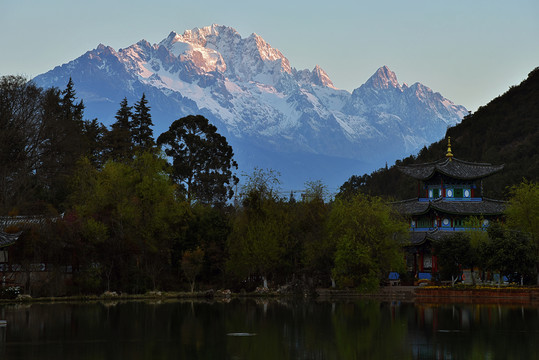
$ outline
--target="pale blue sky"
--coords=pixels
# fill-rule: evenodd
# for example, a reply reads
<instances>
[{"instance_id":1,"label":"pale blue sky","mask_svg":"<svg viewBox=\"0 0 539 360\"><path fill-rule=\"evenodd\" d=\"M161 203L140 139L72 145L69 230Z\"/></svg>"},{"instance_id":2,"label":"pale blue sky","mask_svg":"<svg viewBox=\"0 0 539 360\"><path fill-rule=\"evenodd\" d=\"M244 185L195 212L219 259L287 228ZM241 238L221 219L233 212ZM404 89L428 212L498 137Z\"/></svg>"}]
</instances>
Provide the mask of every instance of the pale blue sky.
<instances>
[{"instance_id":1,"label":"pale blue sky","mask_svg":"<svg viewBox=\"0 0 539 360\"><path fill-rule=\"evenodd\" d=\"M0 75L17 74L32 77L76 58L101 43L117 49L127 47L143 38L156 44L173 31L181 33L185 30L215 24L233 26L244 38L255 32L284 54L296 69L312 68L318 64L328 73L336 87L351 91L362 84L381 66L386 65L395 72L401 83L420 82L453 101L473 111L522 81L533 68L539 66L539 0L533 0L385 0L362 1L334 0L287 1L279 0L254 1L240 0L173 1L169 0L91 1L69 0L0 0Z\"/></svg>"}]
</instances>

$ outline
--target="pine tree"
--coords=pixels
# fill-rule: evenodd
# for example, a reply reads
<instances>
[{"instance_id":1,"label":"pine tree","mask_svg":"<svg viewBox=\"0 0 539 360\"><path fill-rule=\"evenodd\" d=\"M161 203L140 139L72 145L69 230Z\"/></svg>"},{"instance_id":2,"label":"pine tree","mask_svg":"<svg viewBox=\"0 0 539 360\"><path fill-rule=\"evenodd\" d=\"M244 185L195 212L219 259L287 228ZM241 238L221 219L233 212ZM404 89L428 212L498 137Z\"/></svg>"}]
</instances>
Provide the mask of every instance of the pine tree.
<instances>
[{"instance_id":1,"label":"pine tree","mask_svg":"<svg viewBox=\"0 0 539 360\"><path fill-rule=\"evenodd\" d=\"M155 145L155 141L153 137L153 132L152 128L153 124L151 119L150 108L144 93L141 98L134 106L134 112L132 118L133 119L131 128L133 143L138 150L146 151L152 149Z\"/></svg>"},{"instance_id":2,"label":"pine tree","mask_svg":"<svg viewBox=\"0 0 539 360\"><path fill-rule=\"evenodd\" d=\"M64 117L66 120L70 120L79 121L79 126L82 126L83 114L84 109L84 105L82 100L77 104L75 103L76 99L76 93L74 89L74 84L72 79L70 76L66 89L62 91L62 99L61 101Z\"/></svg>"},{"instance_id":3,"label":"pine tree","mask_svg":"<svg viewBox=\"0 0 539 360\"><path fill-rule=\"evenodd\" d=\"M82 101L77 103L73 80L70 78L66 88L61 92L54 87L45 91L42 104L43 124L42 134L46 140L40 146L41 158L40 180L43 185L42 196L45 202L58 206L62 203L67 195L66 183L80 157L87 154L87 144L85 140L83 115L84 105Z\"/></svg>"},{"instance_id":4,"label":"pine tree","mask_svg":"<svg viewBox=\"0 0 539 360\"><path fill-rule=\"evenodd\" d=\"M120 104L120 108L117 112L115 117L117 121L111 125L111 130L106 135L105 140L107 157L115 161L126 162L132 158L133 142L131 131L132 131L131 127L132 125L131 120L133 116L132 111L132 107L128 106L128 102L125 97Z\"/></svg>"}]
</instances>

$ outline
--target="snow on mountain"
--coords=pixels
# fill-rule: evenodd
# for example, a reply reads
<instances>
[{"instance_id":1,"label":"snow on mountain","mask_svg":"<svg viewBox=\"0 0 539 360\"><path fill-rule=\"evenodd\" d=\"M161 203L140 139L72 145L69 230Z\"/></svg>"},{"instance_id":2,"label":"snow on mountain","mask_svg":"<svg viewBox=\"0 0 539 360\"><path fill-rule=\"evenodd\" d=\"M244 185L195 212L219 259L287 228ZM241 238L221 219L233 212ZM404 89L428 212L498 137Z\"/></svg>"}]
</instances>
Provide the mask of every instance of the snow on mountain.
<instances>
[{"instance_id":1,"label":"snow on mountain","mask_svg":"<svg viewBox=\"0 0 539 360\"><path fill-rule=\"evenodd\" d=\"M458 123L467 112L465 108L457 105L422 84L400 85L395 74L384 65L370 79L351 93L336 88L327 73L317 64L313 70L296 70L282 53L256 34L244 38L232 27L214 25L185 31L182 35L173 31L159 43L153 45L144 40L117 51L103 44L70 62L34 78L37 85L63 87L72 76L79 97L84 99L87 117L96 117L107 125L111 123L122 99L126 96L131 104L138 100L144 91L150 104L157 134L167 130L172 121L190 114L202 114L212 121L233 145L240 164L246 169L254 166L275 168L293 180L288 182L300 187L304 180L325 179L337 187L350 175L372 170L384 163L417 151L422 147L443 137L447 127ZM328 179L330 175L339 180Z\"/></svg>"}]
</instances>

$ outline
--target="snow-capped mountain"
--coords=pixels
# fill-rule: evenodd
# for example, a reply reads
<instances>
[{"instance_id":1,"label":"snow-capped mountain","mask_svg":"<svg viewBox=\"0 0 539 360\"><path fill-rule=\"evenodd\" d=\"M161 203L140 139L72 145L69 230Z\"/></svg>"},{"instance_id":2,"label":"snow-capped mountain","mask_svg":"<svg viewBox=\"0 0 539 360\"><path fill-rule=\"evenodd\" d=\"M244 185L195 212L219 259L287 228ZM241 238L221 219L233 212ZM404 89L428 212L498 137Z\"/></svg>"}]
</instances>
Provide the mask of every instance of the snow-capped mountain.
<instances>
[{"instance_id":1,"label":"snow-capped mountain","mask_svg":"<svg viewBox=\"0 0 539 360\"><path fill-rule=\"evenodd\" d=\"M144 91L152 109L156 137L176 119L191 114L202 114L212 121L231 143L242 170L247 172L254 166L280 170L288 188L301 186L304 181L322 179L332 187L338 187L351 175L369 171L397 158L407 155L443 137L447 127L458 123L467 112L464 107L456 105L422 84L400 85L394 73L384 65L364 84L352 92L337 89L326 72L318 65L312 70L296 70L282 53L255 34L243 39L232 27L213 25L186 31L182 34L172 32L161 42L153 45L144 40L118 51L102 44L74 60L33 79L40 86L65 87L70 76L74 80L78 97L83 99L86 106L86 118L97 118L106 125L111 123L122 99L127 96L130 105L138 100Z\"/></svg>"}]
</instances>

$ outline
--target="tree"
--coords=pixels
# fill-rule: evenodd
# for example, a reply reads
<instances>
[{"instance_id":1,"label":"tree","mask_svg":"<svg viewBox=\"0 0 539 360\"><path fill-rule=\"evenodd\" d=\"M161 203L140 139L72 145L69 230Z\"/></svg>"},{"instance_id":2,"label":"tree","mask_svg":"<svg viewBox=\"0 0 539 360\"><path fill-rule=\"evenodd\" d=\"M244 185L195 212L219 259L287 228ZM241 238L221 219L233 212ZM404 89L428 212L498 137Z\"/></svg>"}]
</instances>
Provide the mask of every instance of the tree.
<instances>
[{"instance_id":1,"label":"tree","mask_svg":"<svg viewBox=\"0 0 539 360\"><path fill-rule=\"evenodd\" d=\"M473 250L470 241L469 233L461 233L457 232L441 239L433 243L434 251L438 259L438 263L440 268L440 274L443 279L451 279L453 283L455 282L462 273L462 267L471 267L478 263L478 252Z\"/></svg>"},{"instance_id":2,"label":"tree","mask_svg":"<svg viewBox=\"0 0 539 360\"><path fill-rule=\"evenodd\" d=\"M331 270L334 266L335 242L327 234L327 222L331 204L323 202L327 195L327 187L318 181L316 182L307 182L304 200L295 204L291 204L291 239L290 243L301 248L300 263L303 267L302 269L318 282L327 282L334 279L331 275ZM334 280L331 285L335 285Z\"/></svg>"},{"instance_id":3,"label":"tree","mask_svg":"<svg viewBox=\"0 0 539 360\"><path fill-rule=\"evenodd\" d=\"M74 88L74 83L71 76L66 87L62 92L61 105L64 119L68 121L72 121L76 124L81 125L83 120L84 105L82 99L77 105L76 100L76 92Z\"/></svg>"},{"instance_id":4,"label":"tree","mask_svg":"<svg viewBox=\"0 0 539 360\"><path fill-rule=\"evenodd\" d=\"M217 132L217 128L201 115L194 116L190 115L173 122L168 131L160 135L157 142L163 147L166 155L172 158L172 173L176 182L182 185L189 203L194 200L209 204L217 203L222 204L233 196L233 187L239 182L232 170L237 169L237 164L233 159L233 151L231 146L227 143L226 138Z\"/></svg>"},{"instance_id":5,"label":"tree","mask_svg":"<svg viewBox=\"0 0 539 360\"><path fill-rule=\"evenodd\" d=\"M469 240L470 252L469 261L471 262L467 265L470 267L472 284L476 286L476 277L474 273L474 266L483 266L483 259L478 255L482 246L483 245L488 242L489 238L485 228L483 224L484 219L481 217L471 216L464 221L464 226L467 230L466 231L467 236Z\"/></svg>"},{"instance_id":6,"label":"tree","mask_svg":"<svg viewBox=\"0 0 539 360\"><path fill-rule=\"evenodd\" d=\"M55 88L51 88L44 91L22 77L8 76L1 78L0 83L0 161L1 191L0 202L4 213L17 208L26 212L39 212L43 210L34 208L38 204L51 204L57 208L61 207L66 197L66 181L79 157L87 151L82 118L84 107L82 103L76 104L72 80L63 92Z\"/></svg>"},{"instance_id":7,"label":"tree","mask_svg":"<svg viewBox=\"0 0 539 360\"><path fill-rule=\"evenodd\" d=\"M132 140L135 147L142 151L149 151L154 147L155 143L153 136L153 132L152 128L153 124L151 117L150 108L144 93L141 98L134 106L134 111L132 115L132 123L131 128L132 136Z\"/></svg>"},{"instance_id":8,"label":"tree","mask_svg":"<svg viewBox=\"0 0 539 360\"><path fill-rule=\"evenodd\" d=\"M320 179L315 181L309 181L305 182L305 192L303 197L305 201L319 201L324 202L329 200L330 194L327 186Z\"/></svg>"},{"instance_id":9,"label":"tree","mask_svg":"<svg viewBox=\"0 0 539 360\"><path fill-rule=\"evenodd\" d=\"M181 267L184 274L190 283L191 294L194 292L195 282L197 276L200 272L202 270L204 257L204 251L199 247L198 247L192 251L187 250L184 253L181 260Z\"/></svg>"},{"instance_id":10,"label":"tree","mask_svg":"<svg viewBox=\"0 0 539 360\"><path fill-rule=\"evenodd\" d=\"M43 140L41 135L43 126L41 114L42 91L34 84L19 76L5 76L0 78L0 213L5 214L30 202L35 195L35 191L38 185L34 179L34 175L40 164L40 147Z\"/></svg>"},{"instance_id":11,"label":"tree","mask_svg":"<svg viewBox=\"0 0 539 360\"><path fill-rule=\"evenodd\" d=\"M131 130L132 107L128 106L127 98L124 98L120 104L120 108L117 112L115 117L117 121L111 125L111 130L106 134L105 139L107 151L106 157L115 161L127 162L133 157L133 148L134 146L132 138Z\"/></svg>"},{"instance_id":12,"label":"tree","mask_svg":"<svg viewBox=\"0 0 539 360\"><path fill-rule=\"evenodd\" d=\"M150 153L138 154L129 164L108 161L100 172L95 170L87 160L81 162L73 178L71 202L82 222L83 231L86 237L96 248L97 260L103 267L103 272L111 283L125 291L140 292L150 286L157 287L160 276L164 270L171 267L171 252L175 242L180 241L188 211L186 203L177 201L175 194L175 188L165 170L166 164L165 160Z\"/></svg>"},{"instance_id":13,"label":"tree","mask_svg":"<svg viewBox=\"0 0 539 360\"><path fill-rule=\"evenodd\" d=\"M529 236L536 251L535 256L537 275L537 283L539 286L539 184L532 182L525 181L510 188L510 197L508 205L506 209L507 223L510 228L523 232Z\"/></svg>"},{"instance_id":14,"label":"tree","mask_svg":"<svg viewBox=\"0 0 539 360\"><path fill-rule=\"evenodd\" d=\"M528 236L521 232L509 230L499 223L492 223L488 229L488 240L481 244L480 255L483 260L483 269L491 271L499 271L501 276L506 276L513 280L521 281L525 276L527 277L532 273L535 263L535 257L536 249ZM520 278L515 279L515 275Z\"/></svg>"},{"instance_id":15,"label":"tree","mask_svg":"<svg viewBox=\"0 0 539 360\"><path fill-rule=\"evenodd\" d=\"M289 232L289 217L284 207L284 203L277 198L276 193L271 188L271 180L269 184L261 183L261 179L275 179L272 174L259 170L255 170L254 174L248 179L247 183L243 188L249 192L243 195L242 207L238 210L232 222L232 231L228 239L229 258L227 264L227 271L238 279L244 280L253 277L261 277L265 288L267 288L267 279L271 276L276 274L277 270L282 268L285 251L284 244L288 242Z\"/></svg>"},{"instance_id":16,"label":"tree","mask_svg":"<svg viewBox=\"0 0 539 360\"><path fill-rule=\"evenodd\" d=\"M337 199L333 205L329 215L328 224L328 237L335 240L335 256L333 274L339 284L346 286L357 286L361 289L368 290L378 287L380 282L390 270L398 271L403 268L402 240L407 233L407 224L397 216L392 209L379 198L358 194L349 199Z\"/></svg>"},{"instance_id":17,"label":"tree","mask_svg":"<svg viewBox=\"0 0 539 360\"><path fill-rule=\"evenodd\" d=\"M246 179L245 183L241 187L241 197L243 202L248 201L251 195L256 195L256 198L277 200L280 183L280 173L272 169L263 169L255 167L251 175L243 174Z\"/></svg>"},{"instance_id":18,"label":"tree","mask_svg":"<svg viewBox=\"0 0 539 360\"><path fill-rule=\"evenodd\" d=\"M83 134L84 125L83 116L84 106L82 100L76 104L76 94L71 77L66 87L62 92L52 87L44 92L43 107L44 137L48 140L43 142L41 150L44 171L41 178L43 185L42 189L45 200L59 206L64 202L67 196L67 186L68 178L72 173L79 158L87 154L86 142Z\"/></svg>"},{"instance_id":19,"label":"tree","mask_svg":"<svg viewBox=\"0 0 539 360\"><path fill-rule=\"evenodd\" d=\"M86 150L85 154L89 159L94 166L99 167L103 166L104 160L104 154L106 150L106 146L104 143L106 134L108 133L106 128L103 124L98 122L96 118L92 120L84 120L83 125L83 139L85 142L84 147Z\"/></svg>"},{"instance_id":20,"label":"tree","mask_svg":"<svg viewBox=\"0 0 539 360\"><path fill-rule=\"evenodd\" d=\"M196 203L190 207L191 215L188 221L188 225L181 243L176 243L173 254L173 261L181 260L182 254L187 250L192 250L200 246L204 251L205 257L204 266L198 277L202 280L213 281L220 279L224 287L225 277L225 266L227 254L227 239L231 229L231 213L232 207L219 207L204 205L206 204Z\"/></svg>"}]
</instances>

